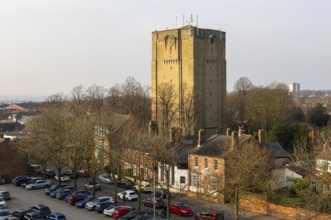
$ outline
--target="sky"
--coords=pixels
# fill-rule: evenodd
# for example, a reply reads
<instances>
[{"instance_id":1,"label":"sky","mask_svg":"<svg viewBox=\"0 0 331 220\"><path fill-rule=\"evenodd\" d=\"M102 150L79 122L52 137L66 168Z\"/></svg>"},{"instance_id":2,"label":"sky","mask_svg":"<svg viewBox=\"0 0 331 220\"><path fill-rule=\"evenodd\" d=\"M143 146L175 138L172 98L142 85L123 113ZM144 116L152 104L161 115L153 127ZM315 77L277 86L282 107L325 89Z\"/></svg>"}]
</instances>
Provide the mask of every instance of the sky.
<instances>
[{"instance_id":1,"label":"sky","mask_svg":"<svg viewBox=\"0 0 331 220\"><path fill-rule=\"evenodd\" d=\"M331 0L325 0L169 0L165 1L161 0L0 0L0 96L47 96L60 93L69 94L74 87L82 85L86 88L93 85L109 88L117 84L123 84L127 77L132 76L144 86L151 86L151 33L156 30L179 28L187 23L192 14L193 24L199 27L220 30L226 32L227 91L231 91L235 82L241 77L245 76L256 86L266 86L274 82L278 82L287 84L296 82L301 84L301 89L321 90L331 88Z\"/></svg>"}]
</instances>

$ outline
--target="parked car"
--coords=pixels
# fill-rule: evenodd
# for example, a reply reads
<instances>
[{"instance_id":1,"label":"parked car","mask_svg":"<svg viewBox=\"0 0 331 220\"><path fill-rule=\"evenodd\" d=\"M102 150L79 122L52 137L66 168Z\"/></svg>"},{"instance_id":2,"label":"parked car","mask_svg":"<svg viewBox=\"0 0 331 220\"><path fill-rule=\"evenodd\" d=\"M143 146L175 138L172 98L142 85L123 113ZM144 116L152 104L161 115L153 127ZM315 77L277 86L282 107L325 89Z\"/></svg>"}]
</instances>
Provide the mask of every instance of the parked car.
<instances>
[{"instance_id":1,"label":"parked car","mask_svg":"<svg viewBox=\"0 0 331 220\"><path fill-rule=\"evenodd\" d=\"M118 198L123 200L124 197L124 200L131 201L137 200L138 198L138 196L135 191L131 190L124 190L126 191L119 192L117 195Z\"/></svg>"},{"instance_id":2,"label":"parked car","mask_svg":"<svg viewBox=\"0 0 331 220\"><path fill-rule=\"evenodd\" d=\"M25 209L17 209L12 212L12 216L14 216L20 219L21 220L25 219L24 218L24 215L29 211Z\"/></svg>"},{"instance_id":3,"label":"parked car","mask_svg":"<svg viewBox=\"0 0 331 220\"><path fill-rule=\"evenodd\" d=\"M113 202L113 198L109 196L101 196L103 197L98 197L89 202L85 205L85 207L87 210L94 211L97 204L98 205L100 203L107 201Z\"/></svg>"},{"instance_id":4,"label":"parked car","mask_svg":"<svg viewBox=\"0 0 331 220\"><path fill-rule=\"evenodd\" d=\"M47 218L47 220L67 220L65 215L63 213L57 212L56 213L50 214Z\"/></svg>"},{"instance_id":5,"label":"parked car","mask_svg":"<svg viewBox=\"0 0 331 220\"><path fill-rule=\"evenodd\" d=\"M82 177L89 177L90 176L88 170L84 169L81 169L76 171L77 176Z\"/></svg>"},{"instance_id":6,"label":"parked car","mask_svg":"<svg viewBox=\"0 0 331 220\"><path fill-rule=\"evenodd\" d=\"M112 217L114 212L119 208L122 206L116 206L114 207L109 207L105 209L104 208L103 214L105 214L107 216Z\"/></svg>"},{"instance_id":7,"label":"parked car","mask_svg":"<svg viewBox=\"0 0 331 220\"><path fill-rule=\"evenodd\" d=\"M22 184L21 185L22 188L26 188L26 184L27 185L34 183L38 180L43 179L40 177L31 177L30 180Z\"/></svg>"},{"instance_id":8,"label":"parked car","mask_svg":"<svg viewBox=\"0 0 331 220\"><path fill-rule=\"evenodd\" d=\"M66 189L72 189L74 191L75 188L72 186L66 186L64 187L58 188L57 190L50 192L49 196L52 198L56 198L56 197L58 193L63 193L61 191L65 190Z\"/></svg>"},{"instance_id":9,"label":"parked car","mask_svg":"<svg viewBox=\"0 0 331 220\"><path fill-rule=\"evenodd\" d=\"M0 209L0 220L4 220L6 217L10 217L11 216L11 212L9 210L5 209Z\"/></svg>"},{"instance_id":10,"label":"parked car","mask_svg":"<svg viewBox=\"0 0 331 220\"><path fill-rule=\"evenodd\" d=\"M129 206L122 206L120 207L113 212L112 217L116 219L120 218L120 217L125 215L129 212L134 209L133 207Z\"/></svg>"},{"instance_id":11,"label":"parked car","mask_svg":"<svg viewBox=\"0 0 331 220\"><path fill-rule=\"evenodd\" d=\"M118 180L117 182L117 186L121 188L128 189L134 189L133 184L131 182L124 180Z\"/></svg>"},{"instance_id":12,"label":"parked car","mask_svg":"<svg viewBox=\"0 0 331 220\"><path fill-rule=\"evenodd\" d=\"M11 199L11 195L10 195L9 191L4 190L0 190L0 197L1 197L5 200L10 200Z\"/></svg>"},{"instance_id":13,"label":"parked car","mask_svg":"<svg viewBox=\"0 0 331 220\"><path fill-rule=\"evenodd\" d=\"M166 198L168 193L167 194L168 191L164 189L155 189L155 197L164 198ZM153 190L151 194L153 197L154 193Z\"/></svg>"},{"instance_id":14,"label":"parked car","mask_svg":"<svg viewBox=\"0 0 331 220\"><path fill-rule=\"evenodd\" d=\"M98 197L93 196L89 196L84 199L85 200L77 201L75 204L75 206L79 208L84 208L87 203L95 199L96 198Z\"/></svg>"},{"instance_id":15,"label":"parked car","mask_svg":"<svg viewBox=\"0 0 331 220\"><path fill-rule=\"evenodd\" d=\"M57 191L56 198L60 200L64 200L69 197L72 193L76 191L76 189L74 188L64 188L64 189L59 191L58 193Z\"/></svg>"},{"instance_id":16,"label":"parked car","mask_svg":"<svg viewBox=\"0 0 331 220\"><path fill-rule=\"evenodd\" d=\"M51 211L49 207L43 204L40 204L33 206L28 209L28 212L37 212L44 218L45 218L52 213L51 212Z\"/></svg>"},{"instance_id":17,"label":"parked car","mask_svg":"<svg viewBox=\"0 0 331 220\"><path fill-rule=\"evenodd\" d=\"M58 185L54 185L46 189L45 190L45 194L48 195L52 192L53 192L59 189L60 188L66 187L68 185L62 184L56 184Z\"/></svg>"},{"instance_id":18,"label":"parked car","mask_svg":"<svg viewBox=\"0 0 331 220\"><path fill-rule=\"evenodd\" d=\"M28 173L33 174L37 174L38 172L42 172L42 170L43 170L41 165L39 164L28 164Z\"/></svg>"},{"instance_id":19,"label":"parked car","mask_svg":"<svg viewBox=\"0 0 331 220\"><path fill-rule=\"evenodd\" d=\"M224 220L224 216L223 212L211 211L207 211L205 212L200 212L195 214L195 220L201 220L205 219L216 220Z\"/></svg>"},{"instance_id":20,"label":"parked car","mask_svg":"<svg viewBox=\"0 0 331 220\"><path fill-rule=\"evenodd\" d=\"M45 218L38 212L29 212L25 214L23 220L45 220Z\"/></svg>"},{"instance_id":21,"label":"parked car","mask_svg":"<svg viewBox=\"0 0 331 220\"><path fill-rule=\"evenodd\" d=\"M100 213L103 213L104 209L111 207L120 206L122 205L119 203L115 203L108 201L105 202L102 202L96 205L96 206L95 210Z\"/></svg>"},{"instance_id":22,"label":"parked car","mask_svg":"<svg viewBox=\"0 0 331 220\"><path fill-rule=\"evenodd\" d=\"M143 211L133 210L129 212L125 215L120 217L119 219L122 220L130 220L134 219L139 215L147 214L146 213L146 211Z\"/></svg>"},{"instance_id":23,"label":"parked car","mask_svg":"<svg viewBox=\"0 0 331 220\"><path fill-rule=\"evenodd\" d=\"M12 183L15 184L15 182L19 180L20 179L27 178L27 176L17 176L12 179Z\"/></svg>"},{"instance_id":24,"label":"parked car","mask_svg":"<svg viewBox=\"0 0 331 220\"><path fill-rule=\"evenodd\" d=\"M146 198L148 199L144 199L142 202L143 206L154 207L155 205L155 208L163 208L165 204L164 205L164 201L160 198L156 198L154 201L154 198Z\"/></svg>"},{"instance_id":25,"label":"parked car","mask_svg":"<svg viewBox=\"0 0 331 220\"><path fill-rule=\"evenodd\" d=\"M6 202L3 197L0 197L0 209L5 209L7 207Z\"/></svg>"},{"instance_id":26,"label":"parked car","mask_svg":"<svg viewBox=\"0 0 331 220\"><path fill-rule=\"evenodd\" d=\"M89 196L91 195L91 193L87 191L87 193L81 192L74 192L68 197L67 202L72 205L75 205L76 202L83 200Z\"/></svg>"},{"instance_id":27,"label":"parked car","mask_svg":"<svg viewBox=\"0 0 331 220\"><path fill-rule=\"evenodd\" d=\"M15 186L20 186L25 183L26 183L32 179L29 177L24 177L22 178L21 178L15 181Z\"/></svg>"},{"instance_id":28,"label":"parked car","mask_svg":"<svg viewBox=\"0 0 331 220\"><path fill-rule=\"evenodd\" d=\"M28 190L38 189L48 187L50 187L52 184L50 180L36 180L35 183L33 183L26 185L25 189L26 188Z\"/></svg>"},{"instance_id":29,"label":"parked car","mask_svg":"<svg viewBox=\"0 0 331 220\"><path fill-rule=\"evenodd\" d=\"M180 202L175 202L170 205L170 212L184 216L192 216L193 214L193 210L185 204Z\"/></svg>"},{"instance_id":30,"label":"parked car","mask_svg":"<svg viewBox=\"0 0 331 220\"><path fill-rule=\"evenodd\" d=\"M140 190L142 193L151 193L153 191L153 187L148 183L141 183ZM136 191L139 191L139 185L135 185L134 187Z\"/></svg>"},{"instance_id":31,"label":"parked car","mask_svg":"<svg viewBox=\"0 0 331 220\"><path fill-rule=\"evenodd\" d=\"M93 186L95 190L96 191L101 190L101 184L97 182L94 183L94 185L92 181L90 181L84 185L87 190L93 190Z\"/></svg>"},{"instance_id":32,"label":"parked car","mask_svg":"<svg viewBox=\"0 0 331 220\"><path fill-rule=\"evenodd\" d=\"M112 184L113 182L113 180L110 174L100 174L98 178L101 183Z\"/></svg>"},{"instance_id":33,"label":"parked car","mask_svg":"<svg viewBox=\"0 0 331 220\"><path fill-rule=\"evenodd\" d=\"M48 178L54 178L56 174L54 170L50 169L46 169L45 173L45 177Z\"/></svg>"},{"instance_id":34,"label":"parked car","mask_svg":"<svg viewBox=\"0 0 331 220\"><path fill-rule=\"evenodd\" d=\"M60 176L61 182L69 182L71 180L70 176L69 176L66 174L61 174ZM54 178L55 180L59 181L59 178L57 174Z\"/></svg>"}]
</instances>

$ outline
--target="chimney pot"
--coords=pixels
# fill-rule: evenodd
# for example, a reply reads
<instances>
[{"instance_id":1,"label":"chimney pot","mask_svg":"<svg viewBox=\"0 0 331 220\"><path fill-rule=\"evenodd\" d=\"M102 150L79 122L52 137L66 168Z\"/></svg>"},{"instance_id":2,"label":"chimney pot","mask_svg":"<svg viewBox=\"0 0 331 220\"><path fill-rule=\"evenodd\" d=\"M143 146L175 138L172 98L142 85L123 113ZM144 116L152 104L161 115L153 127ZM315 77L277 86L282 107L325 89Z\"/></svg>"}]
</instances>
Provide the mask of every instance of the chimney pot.
<instances>
[{"instance_id":1,"label":"chimney pot","mask_svg":"<svg viewBox=\"0 0 331 220\"><path fill-rule=\"evenodd\" d=\"M205 133L203 129L200 129L198 135L198 146L201 146L205 141Z\"/></svg>"},{"instance_id":2,"label":"chimney pot","mask_svg":"<svg viewBox=\"0 0 331 220\"><path fill-rule=\"evenodd\" d=\"M226 133L227 136L229 136L233 133L232 132L231 128L227 128Z\"/></svg>"},{"instance_id":3,"label":"chimney pot","mask_svg":"<svg viewBox=\"0 0 331 220\"><path fill-rule=\"evenodd\" d=\"M231 135L232 139L231 137L232 142L231 143L231 150L234 150L235 147L238 143L238 133L236 131L232 131Z\"/></svg>"}]
</instances>

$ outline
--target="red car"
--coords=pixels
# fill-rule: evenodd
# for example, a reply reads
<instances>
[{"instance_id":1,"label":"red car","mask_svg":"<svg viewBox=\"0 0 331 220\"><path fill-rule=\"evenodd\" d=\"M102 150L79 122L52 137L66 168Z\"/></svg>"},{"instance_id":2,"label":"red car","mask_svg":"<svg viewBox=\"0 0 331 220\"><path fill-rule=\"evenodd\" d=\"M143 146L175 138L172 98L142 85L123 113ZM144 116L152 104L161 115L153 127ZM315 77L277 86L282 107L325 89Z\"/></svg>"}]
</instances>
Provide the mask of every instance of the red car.
<instances>
[{"instance_id":1,"label":"red car","mask_svg":"<svg viewBox=\"0 0 331 220\"><path fill-rule=\"evenodd\" d=\"M130 206L122 206L120 207L112 213L114 214L111 216L116 219L117 219L125 215L129 212L133 210L134 209Z\"/></svg>"},{"instance_id":2,"label":"red car","mask_svg":"<svg viewBox=\"0 0 331 220\"><path fill-rule=\"evenodd\" d=\"M76 172L78 176L83 177L89 177L90 176L88 170L82 169L78 170Z\"/></svg>"},{"instance_id":3,"label":"red car","mask_svg":"<svg viewBox=\"0 0 331 220\"><path fill-rule=\"evenodd\" d=\"M184 216L192 216L193 214L193 210L185 204L180 202L175 202L177 203L172 203L170 206L170 212Z\"/></svg>"},{"instance_id":4,"label":"red car","mask_svg":"<svg viewBox=\"0 0 331 220\"><path fill-rule=\"evenodd\" d=\"M216 220L224 220L224 214L221 212L212 211L208 211L206 212L200 212L195 215L195 220L201 220L205 219Z\"/></svg>"},{"instance_id":5,"label":"red car","mask_svg":"<svg viewBox=\"0 0 331 220\"><path fill-rule=\"evenodd\" d=\"M74 204L78 201L84 200L86 197L90 196L89 195L81 193L74 193L76 194L72 194L68 199L67 202L71 204L72 205L76 205Z\"/></svg>"}]
</instances>

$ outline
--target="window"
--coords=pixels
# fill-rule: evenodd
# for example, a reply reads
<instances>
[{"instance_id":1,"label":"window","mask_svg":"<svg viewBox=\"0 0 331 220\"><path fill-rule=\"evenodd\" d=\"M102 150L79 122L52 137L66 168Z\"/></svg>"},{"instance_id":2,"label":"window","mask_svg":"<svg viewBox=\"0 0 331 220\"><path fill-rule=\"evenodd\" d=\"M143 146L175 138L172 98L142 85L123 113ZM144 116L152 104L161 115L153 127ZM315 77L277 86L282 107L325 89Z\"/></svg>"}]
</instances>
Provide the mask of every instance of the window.
<instances>
[{"instance_id":1,"label":"window","mask_svg":"<svg viewBox=\"0 0 331 220\"><path fill-rule=\"evenodd\" d=\"M328 162L326 161L322 161L322 170L327 171L328 171Z\"/></svg>"},{"instance_id":2,"label":"window","mask_svg":"<svg viewBox=\"0 0 331 220\"><path fill-rule=\"evenodd\" d=\"M317 191L317 185L315 181L311 181L311 185L310 183L311 187L311 189L313 193L316 193Z\"/></svg>"},{"instance_id":3,"label":"window","mask_svg":"<svg viewBox=\"0 0 331 220\"><path fill-rule=\"evenodd\" d=\"M198 167L198 158L199 157L195 156L194 161L195 167Z\"/></svg>"},{"instance_id":4,"label":"window","mask_svg":"<svg viewBox=\"0 0 331 220\"><path fill-rule=\"evenodd\" d=\"M199 174L197 173L193 173L192 176L192 185L196 187L199 186Z\"/></svg>"},{"instance_id":5,"label":"window","mask_svg":"<svg viewBox=\"0 0 331 220\"><path fill-rule=\"evenodd\" d=\"M217 171L218 169L218 160L214 160L214 170Z\"/></svg>"},{"instance_id":6,"label":"window","mask_svg":"<svg viewBox=\"0 0 331 220\"><path fill-rule=\"evenodd\" d=\"M216 179L215 178L211 178L210 183L210 190L215 192L217 190Z\"/></svg>"},{"instance_id":7,"label":"window","mask_svg":"<svg viewBox=\"0 0 331 220\"><path fill-rule=\"evenodd\" d=\"M185 184L186 183L186 179L185 176L180 176L180 182L181 184Z\"/></svg>"},{"instance_id":8,"label":"window","mask_svg":"<svg viewBox=\"0 0 331 220\"><path fill-rule=\"evenodd\" d=\"M329 189L328 184L324 183L322 185L322 192L324 193L328 193Z\"/></svg>"},{"instance_id":9,"label":"window","mask_svg":"<svg viewBox=\"0 0 331 220\"><path fill-rule=\"evenodd\" d=\"M207 158L204 158L204 163L205 169L208 169L208 162Z\"/></svg>"}]
</instances>

